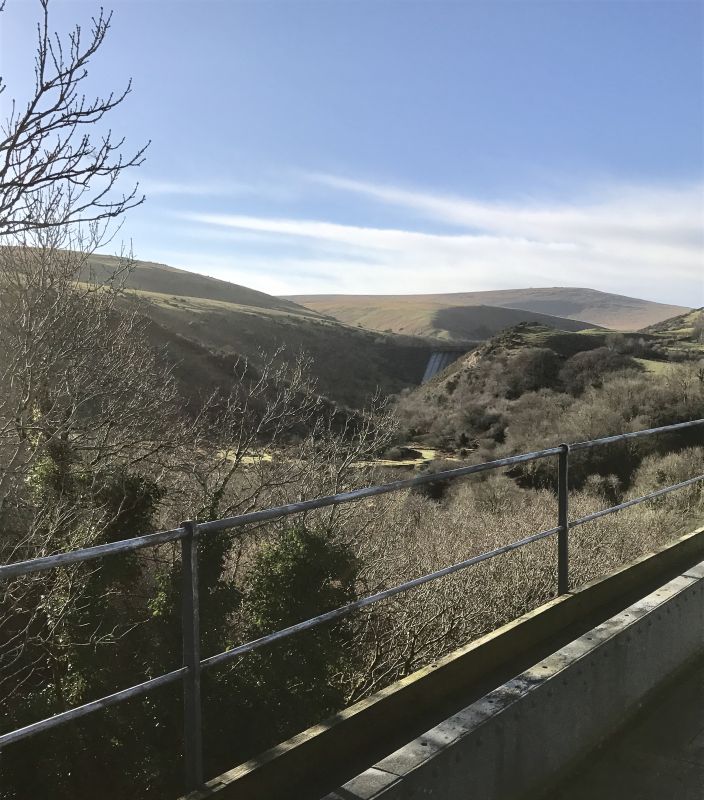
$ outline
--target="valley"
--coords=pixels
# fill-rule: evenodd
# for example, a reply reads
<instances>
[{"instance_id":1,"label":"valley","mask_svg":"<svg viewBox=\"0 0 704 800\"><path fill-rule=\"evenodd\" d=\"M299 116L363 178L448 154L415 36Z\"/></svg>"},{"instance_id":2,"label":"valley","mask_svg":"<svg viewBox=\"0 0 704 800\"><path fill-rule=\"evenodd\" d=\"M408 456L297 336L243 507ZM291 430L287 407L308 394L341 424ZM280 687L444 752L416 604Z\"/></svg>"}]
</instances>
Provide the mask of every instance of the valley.
<instances>
[{"instance_id":1,"label":"valley","mask_svg":"<svg viewBox=\"0 0 704 800\"><path fill-rule=\"evenodd\" d=\"M695 311L586 289L559 288L414 296L302 296L279 298L249 288L161 264L137 261L126 280L130 298L148 318L151 342L163 350L187 396L194 398L231 384L235 360L244 358L255 368L267 354L282 349L279 358L290 363L303 351L308 357L321 394L340 407L360 408L377 392L386 397L419 387L431 352L452 342L470 351L432 381L430 389L419 389L422 397L461 368L466 359L477 359L472 350L498 335L503 349L551 347L563 358L622 339L637 365L653 374L663 370L669 360L695 356L700 346L689 338L687 325L694 325ZM93 255L89 268L93 280L104 281L119 264L113 256ZM644 321L652 325L636 333L632 329Z\"/></svg>"}]
</instances>

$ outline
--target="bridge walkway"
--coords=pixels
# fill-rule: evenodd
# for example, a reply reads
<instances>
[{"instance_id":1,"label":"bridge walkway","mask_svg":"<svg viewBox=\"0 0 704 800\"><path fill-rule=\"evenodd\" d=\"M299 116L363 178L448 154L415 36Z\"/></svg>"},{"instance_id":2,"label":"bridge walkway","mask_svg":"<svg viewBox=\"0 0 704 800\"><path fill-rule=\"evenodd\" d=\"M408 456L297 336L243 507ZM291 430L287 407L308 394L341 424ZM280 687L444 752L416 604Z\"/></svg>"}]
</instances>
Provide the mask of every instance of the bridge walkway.
<instances>
[{"instance_id":1,"label":"bridge walkway","mask_svg":"<svg viewBox=\"0 0 704 800\"><path fill-rule=\"evenodd\" d=\"M704 796L704 659L672 680L652 697L623 730L605 742L603 746L584 760L583 765L572 772L557 791L545 796L543 800L640 800L702 800Z\"/></svg>"}]
</instances>

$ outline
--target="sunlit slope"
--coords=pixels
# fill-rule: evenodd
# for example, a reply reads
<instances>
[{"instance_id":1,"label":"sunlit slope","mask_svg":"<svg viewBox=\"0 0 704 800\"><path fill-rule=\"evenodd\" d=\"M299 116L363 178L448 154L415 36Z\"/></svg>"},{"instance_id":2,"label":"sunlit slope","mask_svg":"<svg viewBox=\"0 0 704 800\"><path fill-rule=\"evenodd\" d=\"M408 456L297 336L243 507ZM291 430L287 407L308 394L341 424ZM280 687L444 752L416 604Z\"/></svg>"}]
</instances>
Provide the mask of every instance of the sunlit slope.
<instances>
[{"instance_id":1,"label":"sunlit slope","mask_svg":"<svg viewBox=\"0 0 704 800\"><path fill-rule=\"evenodd\" d=\"M329 304L324 300L317 302L315 298L302 298L310 303L313 310L351 325L360 325L366 329L440 338L453 341L464 340L476 341L487 339L499 331L523 322L534 322L572 331L588 328L593 324L529 311L485 305L472 305L450 304L443 300L436 300L435 296L406 298L378 298L366 297L359 303L354 301L358 298L350 297L334 297Z\"/></svg>"},{"instance_id":2,"label":"sunlit slope","mask_svg":"<svg viewBox=\"0 0 704 800\"><path fill-rule=\"evenodd\" d=\"M670 353L680 357L695 358L704 358L704 308L693 310L658 323L644 329L643 334L656 337Z\"/></svg>"},{"instance_id":3,"label":"sunlit slope","mask_svg":"<svg viewBox=\"0 0 704 800\"><path fill-rule=\"evenodd\" d=\"M579 330L582 323L620 330L636 330L686 312L690 309L584 288L554 287L546 288L424 295L296 295L285 298L352 325L360 324L370 329L455 338L487 338L505 327L525 321L542 323L566 330Z\"/></svg>"},{"instance_id":4,"label":"sunlit slope","mask_svg":"<svg viewBox=\"0 0 704 800\"><path fill-rule=\"evenodd\" d=\"M127 287L168 296L196 298L265 310L280 311L308 316L319 316L316 312L286 300L236 284L162 264L144 261L135 261L136 266L127 279ZM112 256L94 255L90 260L96 280L102 280L118 267L119 260Z\"/></svg>"},{"instance_id":5,"label":"sunlit slope","mask_svg":"<svg viewBox=\"0 0 704 800\"><path fill-rule=\"evenodd\" d=\"M447 392L447 385L456 382L456 374L482 368L488 363L499 362L526 350L538 348L550 350L562 360L566 360L578 353L609 347L625 353L630 353L643 370L655 373L664 371L675 363L698 357L697 347L704 354L704 343L698 345L686 340L675 340L670 336L652 328L645 332L619 332L596 327L577 331L559 330L553 327L530 322L520 324L502 331L456 361L426 384L413 390L409 397L423 397ZM689 321L689 314L673 319L675 326L679 320Z\"/></svg>"},{"instance_id":6,"label":"sunlit slope","mask_svg":"<svg viewBox=\"0 0 704 800\"><path fill-rule=\"evenodd\" d=\"M704 308L691 310L652 325L645 330L645 332L665 336L670 336L680 341L692 343L701 343L704 338Z\"/></svg>"},{"instance_id":7,"label":"sunlit slope","mask_svg":"<svg viewBox=\"0 0 704 800\"><path fill-rule=\"evenodd\" d=\"M561 330L535 323L523 323L502 331L456 361L426 384L416 389L410 396L432 393L452 382L457 372L475 369L479 365L516 354L527 349L544 348L550 350L560 358L565 360L578 353L607 347L632 356L634 360L645 372L656 373L665 372L675 364L687 361L696 362L704 357L704 309L690 311L637 332L621 332L594 327L576 331Z\"/></svg>"},{"instance_id":8,"label":"sunlit slope","mask_svg":"<svg viewBox=\"0 0 704 800\"><path fill-rule=\"evenodd\" d=\"M192 396L209 393L233 379L233 366L237 358L246 358L256 368L270 354L283 348L279 358L291 362L302 352L311 360L311 369L321 394L339 405L359 408L378 390L385 395L396 393L407 387L419 384L434 344L421 338L377 333L346 325L290 302L244 287L159 264L138 261L127 282L141 311L151 318L150 337L173 365L185 392ZM103 278L118 265L112 257L95 257L92 264L97 280Z\"/></svg>"}]
</instances>

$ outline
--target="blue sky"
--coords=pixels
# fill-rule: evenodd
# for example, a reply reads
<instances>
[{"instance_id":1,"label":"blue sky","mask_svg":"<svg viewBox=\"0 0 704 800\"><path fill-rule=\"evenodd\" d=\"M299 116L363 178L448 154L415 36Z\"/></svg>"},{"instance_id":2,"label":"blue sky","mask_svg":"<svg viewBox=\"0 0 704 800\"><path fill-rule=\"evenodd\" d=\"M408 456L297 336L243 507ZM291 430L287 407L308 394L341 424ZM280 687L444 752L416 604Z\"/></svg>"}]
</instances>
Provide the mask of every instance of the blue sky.
<instances>
[{"instance_id":1,"label":"blue sky","mask_svg":"<svg viewBox=\"0 0 704 800\"><path fill-rule=\"evenodd\" d=\"M340 2L172 0L114 0L113 29L91 68L91 86L118 88L131 75L134 93L112 116L112 128L135 145L152 139L147 162L137 176L148 196L147 204L131 213L120 234L132 240L136 256L209 274L274 293L344 292L371 293L458 291L545 285L579 285L689 305L704 305L704 3L585 0L501 2ZM9 86L1 102L25 97L30 79L36 0L9 0L0 22L0 71ZM88 20L99 4L85 0L51 0L54 22L59 31Z\"/></svg>"}]
</instances>

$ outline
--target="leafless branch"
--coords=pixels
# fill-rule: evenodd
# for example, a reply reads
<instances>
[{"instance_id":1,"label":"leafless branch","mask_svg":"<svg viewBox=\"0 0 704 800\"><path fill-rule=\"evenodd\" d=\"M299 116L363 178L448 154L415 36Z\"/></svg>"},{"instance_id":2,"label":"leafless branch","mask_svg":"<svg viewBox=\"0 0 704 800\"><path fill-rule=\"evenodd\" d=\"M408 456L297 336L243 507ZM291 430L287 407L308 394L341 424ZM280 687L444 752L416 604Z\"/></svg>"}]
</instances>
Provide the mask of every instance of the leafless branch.
<instances>
[{"instance_id":1,"label":"leafless branch","mask_svg":"<svg viewBox=\"0 0 704 800\"><path fill-rule=\"evenodd\" d=\"M59 227L69 224L114 220L144 201L137 183L126 189L120 189L123 172L143 163L148 144L130 153L124 153L124 139L113 137L112 131L101 126L105 117L125 100L131 90L131 81L120 91L89 99L81 92L92 60L104 42L111 25L112 14L102 10L93 18L86 38L79 24L64 38L50 29L49 0L38 0L42 16L37 26L34 92L24 104L12 100L10 115L0 127L0 235L11 235L43 227ZM0 92L7 88L0 77Z\"/></svg>"}]
</instances>

